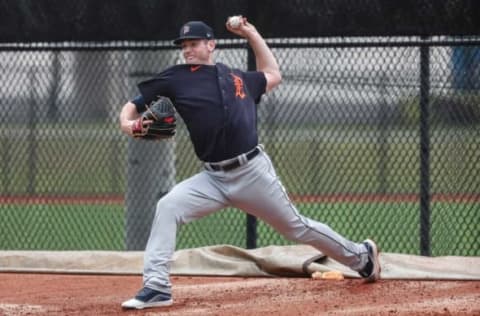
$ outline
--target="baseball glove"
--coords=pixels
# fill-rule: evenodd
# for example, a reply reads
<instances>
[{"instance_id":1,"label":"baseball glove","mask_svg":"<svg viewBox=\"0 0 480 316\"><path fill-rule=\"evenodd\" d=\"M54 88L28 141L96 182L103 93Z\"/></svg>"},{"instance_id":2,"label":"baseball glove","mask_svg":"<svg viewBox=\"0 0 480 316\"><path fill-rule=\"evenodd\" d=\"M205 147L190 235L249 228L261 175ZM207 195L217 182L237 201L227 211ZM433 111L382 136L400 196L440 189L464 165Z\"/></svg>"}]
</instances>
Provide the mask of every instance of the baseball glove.
<instances>
[{"instance_id":1,"label":"baseball glove","mask_svg":"<svg viewBox=\"0 0 480 316\"><path fill-rule=\"evenodd\" d=\"M146 111L142 113L141 117L136 120L132 128L133 137L136 137L148 140L158 140L171 138L175 135L176 129L176 119L174 107L170 99L162 96L149 106L148 105Z\"/></svg>"}]
</instances>

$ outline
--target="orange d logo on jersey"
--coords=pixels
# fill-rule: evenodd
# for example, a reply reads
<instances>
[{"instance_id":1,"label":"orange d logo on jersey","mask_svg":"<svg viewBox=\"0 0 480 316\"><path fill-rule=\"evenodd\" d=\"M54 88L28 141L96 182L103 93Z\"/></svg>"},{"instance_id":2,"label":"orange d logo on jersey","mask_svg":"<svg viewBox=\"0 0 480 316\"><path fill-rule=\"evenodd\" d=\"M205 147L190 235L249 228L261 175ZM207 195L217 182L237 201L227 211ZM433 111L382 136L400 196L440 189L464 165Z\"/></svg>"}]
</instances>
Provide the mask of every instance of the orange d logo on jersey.
<instances>
[{"instance_id":1,"label":"orange d logo on jersey","mask_svg":"<svg viewBox=\"0 0 480 316\"><path fill-rule=\"evenodd\" d=\"M241 78L241 77L234 75L236 74L231 73L233 80L235 88L235 97L240 97L238 98L244 99L246 95L244 91L244 87L243 81Z\"/></svg>"}]
</instances>

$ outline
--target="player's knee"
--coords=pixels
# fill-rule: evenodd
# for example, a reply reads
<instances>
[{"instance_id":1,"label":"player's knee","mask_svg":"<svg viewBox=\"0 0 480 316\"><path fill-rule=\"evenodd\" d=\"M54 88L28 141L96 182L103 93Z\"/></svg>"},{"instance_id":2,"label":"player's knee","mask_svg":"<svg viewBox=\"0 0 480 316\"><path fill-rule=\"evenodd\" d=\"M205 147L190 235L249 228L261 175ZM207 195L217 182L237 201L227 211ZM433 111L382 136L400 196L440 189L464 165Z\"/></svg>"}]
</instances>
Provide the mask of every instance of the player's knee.
<instances>
[{"instance_id":1,"label":"player's knee","mask_svg":"<svg viewBox=\"0 0 480 316\"><path fill-rule=\"evenodd\" d=\"M176 202L171 199L166 196L165 196L157 202L156 209L155 217L159 219L161 221L174 221L178 224L183 224L183 220L178 211L178 206Z\"/></svg>"}]
</instances>

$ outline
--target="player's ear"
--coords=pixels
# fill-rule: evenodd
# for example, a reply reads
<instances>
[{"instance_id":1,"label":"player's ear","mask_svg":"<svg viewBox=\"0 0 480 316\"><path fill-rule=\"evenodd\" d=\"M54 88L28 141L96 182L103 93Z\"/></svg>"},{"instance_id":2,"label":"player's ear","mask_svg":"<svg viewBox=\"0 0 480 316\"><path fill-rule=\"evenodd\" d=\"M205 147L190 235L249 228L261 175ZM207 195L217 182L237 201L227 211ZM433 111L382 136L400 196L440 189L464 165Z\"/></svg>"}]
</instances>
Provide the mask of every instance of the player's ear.
<instances>
[{"instance_id":1,"label":"player's ear","mask_svg":"<svg viewBox=\"0 0 480 316\"><path fill-rule=\"evenodd\" d=\"M207 47L209 52L213 52L215 48L216 44L217 43L213 40L208 40L207 45Z\"/></svg>"}]
</instances>

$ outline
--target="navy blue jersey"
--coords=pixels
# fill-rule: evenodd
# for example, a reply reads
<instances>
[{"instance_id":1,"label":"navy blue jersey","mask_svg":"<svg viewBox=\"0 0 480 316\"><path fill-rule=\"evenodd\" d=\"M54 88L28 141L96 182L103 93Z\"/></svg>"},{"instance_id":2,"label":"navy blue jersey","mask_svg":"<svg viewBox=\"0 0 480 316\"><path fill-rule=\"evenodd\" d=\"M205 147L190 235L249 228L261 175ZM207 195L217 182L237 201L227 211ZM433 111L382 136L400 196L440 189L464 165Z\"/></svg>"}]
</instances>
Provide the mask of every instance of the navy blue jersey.
<instances>
[{"instance_id":1,"label":"navy blue jersey","mask_svg":"<svg viewBox=\"0 0 480 316\"><path fill-rule=\"evenodd\" d=\"M196 154L202 161L211 162L216 162L232 158L248 151L258 145L257 125L257 112L256 105L266 90L266 79L264 73L253 71L246 72L236 69L232 69L221 63L214 65L176 65L165 70L153 78L138 84L141 95L132 101L136 106L139 113L146 109L145 104L149 104L161 96L169 97L174 104L177 111L184 121L189 132Z\"/></svg>"}]
</instances>

